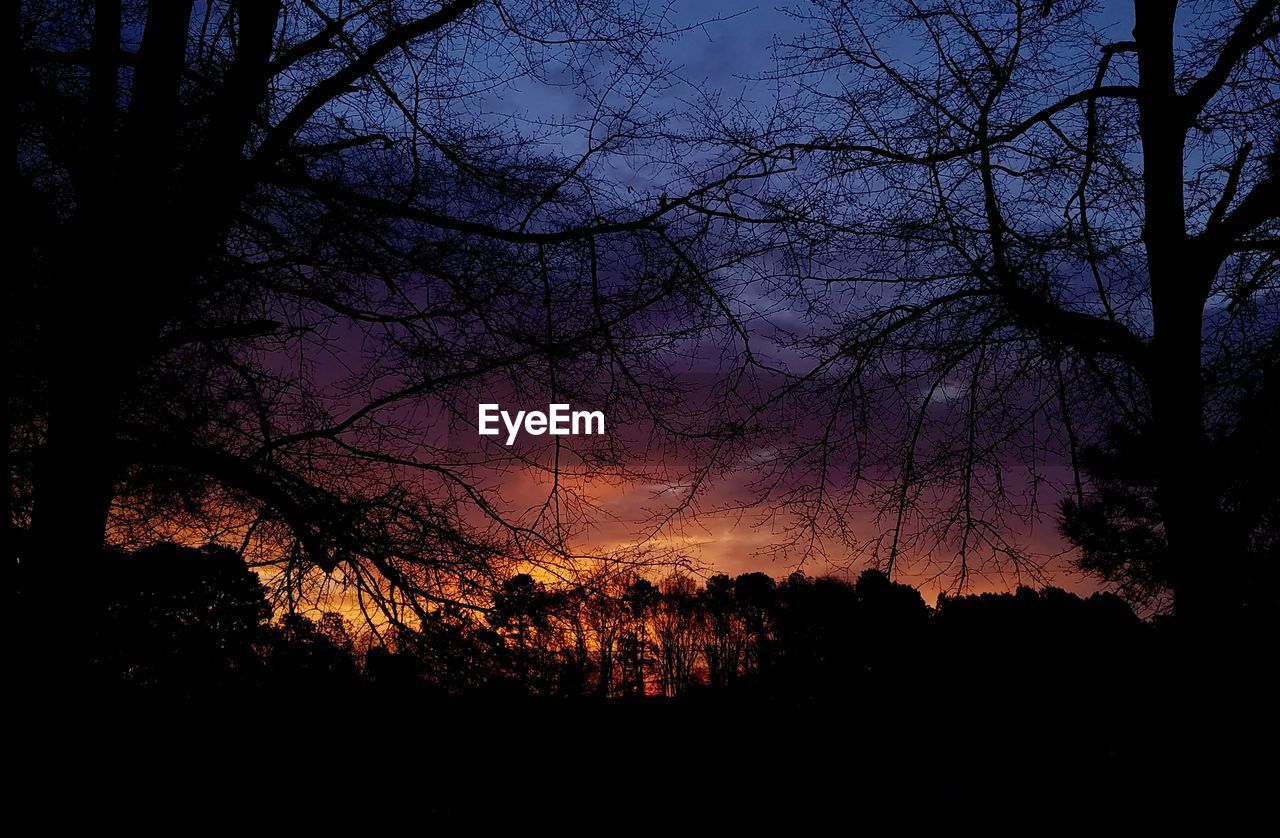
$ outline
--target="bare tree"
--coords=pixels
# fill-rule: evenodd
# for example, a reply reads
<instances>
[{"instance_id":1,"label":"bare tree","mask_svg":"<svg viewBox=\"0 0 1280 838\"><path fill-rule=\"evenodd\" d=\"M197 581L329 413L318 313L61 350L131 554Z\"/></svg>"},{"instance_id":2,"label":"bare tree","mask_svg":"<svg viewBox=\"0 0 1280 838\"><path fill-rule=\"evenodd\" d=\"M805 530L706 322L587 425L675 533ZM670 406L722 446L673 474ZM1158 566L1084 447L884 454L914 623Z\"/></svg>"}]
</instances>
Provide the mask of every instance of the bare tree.
<instances>
[{"instance_id":1,"label":"bare tree","mask_svg":"<svg viewBox=\"0 0 1280 838\"><path fill-rule=\"evenodd\" d=\"M621 599L623 581L615 577L593 579L584 602L585 615L597 661L597 675L596 688L600 698L609 698L615 694L615 677L619 671L620 643L628 621L628 615Z\"/></svg>"},{"instance_id":2,"label":"bare tree","mask_svg":"<svg viewBox=\"0 0 1280 838\"><path fill-rule=\"evenodd\" d=\"M701 607L705 624L703 653L707 664L709 686L719 688L729 687L737 681L745 655L747 641L746 632L736 600L733 580L725 574L718 574L708 579L701 596Z\"/></svg>"},{"instance_id":3,"label":"bare tree","mask_svg":"<svg viewBox=\"0 0 1280 838\"><path fill-rule=\"evenodd\" d=\"M581 512L566 475L625 473L629 460L618 434L571 444L560 436L538 450L478 442L473 407L480 401L573 402L608 411L612 423L657 414L666 428L680 425L679 391L660 361L663 352L719 316L701 266L714 259L713 231L689 205L736 174L694 172L653 102L669 79L657 46L674 33L664 11L594 0L527 4L474 0L413 3L103 2L24 2L18 13L17 162L21 280L10 292L10 351L18 363L10 405L11 511L29 568L55 586L75 586L77 562L93 556L108 530L121 543L185 535L237 543L274 565L274 579L287 598L354 584L359 605L407 626L450 602L471 605L513 570L537 565L551 577L572 573L565 533ZM518 82L579 96L577 111L556 122L514 109L500 117L493 98ZM536 514L518 519L506 514L498 494L504 475L548 474L547 500ZM639 190L603 175L629 166Z\"/></svg>"},{"instance_id":4,"label":"bare tree","mask_svg":"<svg viewBox=\"0 0 1280 838\"><path fill-rule=\"evenodd\" d=\"M1088 504L1094 487L1079 455L1119 423L1157 450L1151 482L1162 551L1157 561L1179 613L1203 619L1237 606L1261 538L1276 510L1275 456L1277 355L1277 241L1280 194L1278 15L1275 3L1137 1L1126 19L1092 2L818 0L805 14L813 34L782 49L776 83L787 93L775 113L720 112L715 126L727 149L788 165L788 175L739 193L731 217L764 229L782 246L758 277L808 316L790 348L810 361L775 394L780 403L805 407L807 434L767 465L762 485L773 501L815 527L840 534L891 571L910 560L961 587L973 571L1037 573L1035 557L1012 537L1016 519L1038 517L1041 486L1060 486L1076 510ZM871 537L852 532L851 509L877 498L878 524Z\"/></svg>"},{"instance_id":5,"label":"bare tree","mask_svg":"<svg viewBox=\"0 0 1280 838\"><path fill-rule=\"evenodd\" d=\"M698 610L697 585L690 576L675 573L659 583L659 596L653 614L653 634L656 648L660 694L670 697L683 694L691 684L702 637L702 621Z\"/></svg>"},{"instance_id":6,"label":"bare tree","mask_svg":"<svg viewBox=\"0 0 1280 838\"><path fill-rule=\"evenodd\" d=\"M624 688L627 692L640 696L647 695L649 675L646 669L653 643L651 635L651 617L659 600L659 591L652 581L639 575L630 575L620 598L628 620L619 638L619 660Z\"/></svg>"}]
</instances>

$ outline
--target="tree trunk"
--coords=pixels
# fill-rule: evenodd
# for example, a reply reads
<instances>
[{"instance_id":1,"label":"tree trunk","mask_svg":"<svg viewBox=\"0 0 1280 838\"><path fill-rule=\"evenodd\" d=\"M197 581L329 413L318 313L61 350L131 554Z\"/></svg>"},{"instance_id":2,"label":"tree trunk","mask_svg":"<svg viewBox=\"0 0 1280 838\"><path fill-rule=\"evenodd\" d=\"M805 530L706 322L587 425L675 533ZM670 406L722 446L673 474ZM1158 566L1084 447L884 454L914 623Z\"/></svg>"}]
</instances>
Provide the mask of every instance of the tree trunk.
<instances>
[{"instance_id":1,"label":"tree trunk","mask_svg":"<svg viewBox=\"0 0 1280 838\"><path fill-rule=\"evenodd\" d=\"M41 298L40 363L44 365L46 406L44 440L35 455L30 537L23 554L22 621L34 629L28 644L31 682L54 696L79 687L92 651L92 637L101 607L99 577L109 509L120 466L114 448L121 401L121 385L129 365L109 336L118 332L118 307L110 304L114 275L91 262L111 263L110 250L102 250L103 237L87 231L62 247L51 283Z\"/></svg>"},{"instance_id":2,"label":"tree trunk","mask_svg":"<svg viewBox=\"0 0 1280 838\"><path fill-rule=\"evenodd\" d=\"M88 369L81 371L66 370L50 380L47 437L38 456L35 479L32 530L33 559L40 564L67 563L75 565L88 560L99 552L103 545L116 468L112 452L118 395L111 386L93 374L97 370Z\"/></svg>"},{"instance_id":3,"label":"tree trunk","mask_svg":"<svg viewBox=\"0 0 1280 838\"><path fill-rule=\"evenodd\" d=\"M1161 458L1157 478L1157 497L1164 525L1177 616L1195 622L1215 620L1226 609L1223 558L1221 516L1216 480L1212 469L1204 421L1199 308L1183 303L1189 311L1166 312L1156 319L1156 338L1152 344L1154 360L1150 377L1152 428Z\"/></svg>"},{"instance_id":4,"label":"tree trunk","mask_svg":"<svg viewBox=\"0 0 1280 838\"><path fill-rule=\"evenodd\" d=\"M1176 90L1173 47L1176 4L1173 0L1141 0L1135 3L1135 30L1139 62L1139 128L1142 142L1145 217L1143 233L1152 297L1153 335L1147 379L1151 402L1151 429L1160 454L1157 478L1157 498L1165 530L1176 614L1191 624L1207 625L1224 611L1224 576L1217 550L1221 516L1205 427L1202 352L1203 313L1215 266L1193 250L1186 228L1183 162L1186 132L1191 128Z\"/></svg>"},{"instance_id":5,"label":"tree trunk","mask_svg":"<svg viewBox=\"0 0 1280 838\"><path fill-rule=\"evenodd\" d=\"M40 300L40 353L47 377L47 423L44 442L36 456L33 490L31 561L40 574L67 577L64 581L74 585L80 568L102 550L118 464L114 449L123 383L133 377L122 337L132 332L127 306L122 303L124 273L111 269L122 262L114 256L119 251L115 227L92 203L65 233L49 284Z\"/></svg>"}]
</instances>

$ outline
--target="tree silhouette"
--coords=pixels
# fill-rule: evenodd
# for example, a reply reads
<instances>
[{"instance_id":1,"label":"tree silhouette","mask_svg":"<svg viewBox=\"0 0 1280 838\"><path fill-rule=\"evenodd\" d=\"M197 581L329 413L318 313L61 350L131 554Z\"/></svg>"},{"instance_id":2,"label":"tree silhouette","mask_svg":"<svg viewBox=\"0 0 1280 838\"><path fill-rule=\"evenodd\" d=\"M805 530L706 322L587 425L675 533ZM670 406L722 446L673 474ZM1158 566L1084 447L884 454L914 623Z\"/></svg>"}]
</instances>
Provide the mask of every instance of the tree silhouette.
<instances>
[{"instance_id":1,"label":"tree silhouette","mask_svg":"<svg viewBox=\"0 0 1280 838\"><path fill-rule=\"evenodd\" d=\"M779 588L778 607L773 620L777 650L776 680L778 689L785 694L810 698L819 696L854 692L858 687L857 680L863 673L862 657L867 640L861 633L858 595L854 587L843 580L828 578L813 579L794 572Z\"/></svg>"},{"instance_id":2,"label":"tree silhouette","mask_svg":"<svg viewBox=\"0 0 1280 838\"><path fill-rule=\"evenodd\" d=\"M929 617L929 609L917 590L907 585L893 582L882 571L866 570L857 579L854 588L858 601L858 636L865 649L864 653L867 663L872 666L896 668L917 657Z\"/></svg>"},{"instance_id":3,"label":"tree silhouette","mask_svg":"<svg viewBox=\"0 0 1280 838\"><path fill-rule=\"evenodd\" d=\"M269 685L315 700L331 700L329 693L349 692L355 689L361 675L355 652L355 645L350 624L342 615L330 611L314 621L301 614L287 614L282 617L265 662Z\"/></svg>"},{"instance_id":4,"label":"tree silhouette","mask_svg":"<svg viewBox=\"0 0 1280 838\"><path fill-rule=\"evenodd\" d=\"M987 691L1005 691L1025 695L1047 687L1069 701L1094 701L1101 709L1109 705L1100 695L1117 698L1145 679L1153 681L1153 648L1150 642L1151 627L1140 622L1126 604L1114 594L1096 594L1084 599L1053 587L1037 591L1021 586L1015 593L941 597L930 627L932 664L939 675Z\"/></svg>"},{"instance_id":5,"label":"tree silhouette","mask_svg":"<svg viewBox=\"0 0 1280 838\"><path fill-rule=\"evenodd\" d=\"M588 592L582 603L587 612L585 618L593 636L597 659L597 695L602 698L608 698L614 694L614 688L621 651L620 644L628 621L627 610L620 596L614 596L606 580L598 580L596 588Z\"/></svg>"},{"instance_id":6,"label":"tree silhouette","mask_svg":"<svg viewBox=\"0 0 1280 838\"><path fill-rule=\"evenodd\" d=\"M1081 451L1081 466L1091 479L1093 489L1088 497L1063 501L1063 532L1080 548L1079 567L1114 585L1126 598L1152 612L1163 612L1174 583L1156 490L1158 465L1163 455L1149 433L1137 433L1123 425L1112 428L1105 443ZM1231 591L1224 595L1241 607L1234 616L1240 618L1280 613L1280 580L1275 559L1280 538L1274 509L1279 499L1272 493L1240 494L1256 490L1250 478L1223 475L1226 482L1223 515L1252 518L1250 539L1232 556L1236 563L1224 578L1204 581ZM1271 442L1264 440L1263 449L1254 451L1258 463L1267 463ZM1223 553L1228 547L1221 544L1209 558ZM1214 451L1222 450L1222 441L1214 441Z\"/></svg>"},{"instance_id":7,"label":"tree silhouette","mask_svg":"<svg viewBox=\"0 0 1280 838\"><path fill-rule=\"evenodd\" d=\"M1080 505L1092 490L1078 456L1118 421L1159 453L1151 479L1165 549L1158 559L1179 613L1207 627L1240 603L1231 568L1246 559L1278 492L1270 473L1276 424L1276 239L1280 204L1280 143L1275 120L1277 3L1190 4L1164 0L1100 9L1087 2L971 4L950 2L859 4L830 0L806 13L813 32L782 47L777 78L785 93L775 113L721 112L723 144L744 155L791 161L790 176L741 196L737 217L765 228L785 227L788 257L770 263L773 288L832 325L795 333L796 348L813 362L774 394L812 419L787 456L769 459L775 500L810 526L835 533L887 569L929 556L961 587L975 570L1013 569L1036 578L1040 564L1015 536L1017 520L1032 517L1047 461L1059 458L1076 466L1058 485ZM839 482L848 477L880 514L874 537L851 535ZM1131 40L1110 36L1116 19L1133 29Z\"/></svg>"},{"instance_id":8,"label":"tree silhouette","mask_svg":"<svg viewBox=\"0 0 1280 838\"><path fill-rule=\"evenodd\" d=\"M1161 610L1173 581L1168 572L1167 547L1162 532L1159 509L1155 494L1156 462L1161 454L1147 435L1135 434L1123 426L1116 426L1105 445L1086 448L1081 454L1081 466L1091 478L1093 490L1088 498L1063 500L1063 533L1081 549L1079 564L1085 570L1116 586L1129 600L1155 611Z\"/></svg>"},{"instance_id":9,"label":"tree silhouette","mask_svg":"<svg viewBox=\"0 0 1280 838\"><path fill-rule=\"evenodd\" d=\"M703 628L699 619L696 585L691 577L677 574L663 579L659 584L659 596L653 615L653 632L657 658L660 695L671 697L685 693L691 684L698 649L701 644Z\"/></svg>"},{"instance_id":10,"label":"tree silhouette","mask_svg":"<svg viewBox=\"0 0 1280 838\"><path fill-rule=\"evenodd\" d=\"M630 619L628 628L620 637L624 687L627 692L639 696L646 695L646 668L650 644L649 626L651 613L659 599L659 590L649 579L634 576L626 585L621 598L625 611Z\"/></svg>"},{"instance_id":11,"label":"tree silhouette","mask_svg":"<svg viewBox=\"0 0 1280 838\"><path fill-rule=\"evenodd\" d=\"M67 660L87 649L95 675L110 684L178 693L197 697L228 688L253 686L261 676L260 648L268 642L267 625L271 612L258 578L234 552L220 547L200 550L160 544L126 556L110 555L98 563L93 580L100 617L92 623L93 635L70 638L83 647L62 650Z\"/></svg>"},{"instance_id":12,"label":"tree silhouette","mask_svg":"<svg viewBox=\"0 0 1280 838\"><path fill-rule=\"evenodd\" d=\"M943 684L952 713L981 715L983 700L1051 701L1094 717L1118 701L1130 703L1173 690L1192 690L1204 664L1188 664L1178 647L1166 647L1164 625L1142 622L1121 598L1108 592L1083 598L1059 589L1020 587L1014 594L941 595L936 610L927 607L917 591L870 569L853 581L795 573L780 582L761 574L712 577L701 587L689 576L671 575L657 585L634 575L585 596L565 597L523 573L508 579L483 620L466 611L413 628L384 624L377 632L363 631L335 611L312 616L286 611L273 621L263 587L241 558L223 547L196 550L165 543L126 555L113 552L96 564L98 604L92 631L61 650L60 661L82 656L90 666L94 695L126 699L236 700L253 696L291 708L300 705L335 708L375 701L389 711L425 707L462 709L477 703L574 701L582 711L620 697L634 709L651 702L700 702L712 706L837 707L854 701L881 711L934 694ZM1216 653L1218 679L1237 679L1260 649L1255 644L1235 642ZM612 638L594 633L600 612L618 617Z\"/></svg>"},{"instance_id":13,"label":"tree silhouette","mask_svg":"<svg viewBox=\"0 0 1280 838\"><path fill-rule=\"evenodd\" d=\"M733 586L734 602L742 620L747 640L744 667L758 678L767 677L772 658L772 614L777 602L777 585L774 579L761 572L752 572L735 577Z\"/></svg>"},{"instance_id":14,"label":"tree silhouette","mask_svg":"<svg viewBox=\"0 0 1280 838\"><path fill-rule=\"evenodd\" d=\"M544 587L527 574L517 574L504 582L500 591L495 597L493 607L489 615L489 622L495 628L506 632L515 639L513 665L517 679L530 684L543 678L547 650L546 645L552 617L552 600Z\"/></svg>"},{"instance_id":15,"label":"tree silhouette","mask_svg":"<svg viewBox=\"0 0 1280 838\"><path fill-rule=\"evenodd\" d=\"M609 3L495 4L464 0L404 4L120 2L23 2L17 18L17 188L21 283L11 292L10 347L17 367L10 438L14 469L10 506L25 561L73 596L110 523L113 542L135 546L186 530L239 541L279 564L271 579L300 589L320 584L309 571L334 572L408 627L489 582L488 570L509 561L567 560L563 535L573 520L573 498L561 483L548 504L561 512L527 524L507 517L481 479L487 464L512 455L501 445L475 455L474 405L505 393L522 400L578 402L609 410L611 418L651 414L678 425L681 408L661 359L667 319L701 320L717 293L697 275L707 225L690 222L692 199L717 187L698 180L636 110L665 75L651 48L674 30L661 13ZM550 86L571 76L584 107L559 129L587 140L572 159L485 114L488 93L517 79ZM611 160L638 150L689 190L661 203L604 179ZM617 436L587 440L572 452L596 474L622 462ZM567 462L574 443L556 438Z\"/></svg>"},{"instance_id":16,"label":"tree silhouette","mask_svg":"<svg viewBox=\"0 0 1280 838\"><path fill-rule=\"evenodd\" d=\"M727 687L735 681L739 673L745 640L735 605L733 580L725 574L718 574L708 579L702 594L702 605L706 615L707 627L706 655L710 685L714 687Z\"/></svg>"}]
</instances>

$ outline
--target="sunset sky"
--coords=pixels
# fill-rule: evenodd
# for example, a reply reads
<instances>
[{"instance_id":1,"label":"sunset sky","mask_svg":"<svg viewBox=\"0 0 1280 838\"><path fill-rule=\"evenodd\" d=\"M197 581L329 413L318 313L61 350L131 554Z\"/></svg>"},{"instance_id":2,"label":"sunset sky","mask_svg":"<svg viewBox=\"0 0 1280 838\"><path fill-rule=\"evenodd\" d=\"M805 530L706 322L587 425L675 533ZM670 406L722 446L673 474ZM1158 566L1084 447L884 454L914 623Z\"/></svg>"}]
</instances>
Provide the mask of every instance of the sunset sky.
<instances>
[{"instance_id":1,"label":"sunset sky","mask_svg":"<svg viewBox=\"0 0 1280 838\"><path fill-rule=\"evenodd\" d=\"M868 560L828 537L810 542L791 528L796 524L782 513L766 514L767 505L753 503L759 496L755 475L744 469L721 474L698 494L697 511L676 517L655 533L653 523L684 498L684 488L656 479L593 478L576 483L583 496L597 506L575 529L572 544L584 553L599 554L640 546L683 557L706 572L740 573L759 570L779 577L799 568L810 574L856 574ZM764 109L772 105L777 86L767 78L777 67L772 47L808 32L812 25L785 6L757 5L729 0L695 0L674 6L671 18L681 26L705 22L662 48L681 82L664 95L674 110L696 95L717 92L725 100L739 97ZM1068 546L1057 532L1057 494L1041 485L1037 501L1041 518L1028 524L1011 523L1009 538L1044 562L1045 579L1070 590L1089 592L1097 584L1071 571ZM541 86L525 79L515 87L492 92L494 112L524 112L532 120L574 115L585 105L570 87ZM552 478L544 471L508 467L493 474L491 488L513 517L535 513L545 503ZM931 602L940 590L955 589L954 556L941 550L934 555L905 555L894 575L901 581L917 585ZM974 572L965 582L966 591L1008 590L1018 584L1038 581L1006 569ZM855 505L854 520L848 522L859 540L871 539L888 525L869 504ZM1104 4L1104 17L1112 19L1115 36L1122 37L1132 25L1123 4ZM617 174L638 192L654 187L641 170ZM1048 482L1070 479L1066 463L1048 463L1041 469ZM1012 467L1006 478L1014 493L1031 491L1024 472ZM670 464L638 460L629 464L634 470L668 474ZM904 62L912 60L913 44L889 44ZM550 457L544 448L534 459ZM691 399L702 386L691 385ZM572 137L566 152L576 151Z\"/></svg>"},{"instance_id":2,"label":"sunset sky","mask_svg":"<svg viewBox=\"0 0 1280 838\"><path fill-rule=\"evenodd\" d=\"M570 548L585 555L610 555L621 551L648 550L655 556L684 560L700 573L761 571L780 577L800 568L810 574L854 575L869 564L871 550L858 552L829 536L812 537L774 503L763 503L757 475L749 467L721 469L698 491L695 505L666 521L688 496L685 454L657 453L643 444L628 446L630 460L602 475L567 457L561 462L561 482L583 505L568 526ZM658 97L675 112L696 95L713 93L763 108L772 106L777 86L767 78L776 67L771 47L808 31L812 24L774 6L754 6L729 0L698 0L676 6L672 19L680 26L706 21L662 47L679 82ZM500 440L475 437L475 406L460 402L451 405L419 404L406 408L423 416L424 457L441 461L429 445L444 440L440 450L474 452L481 466L469 471L498 510L515 521L528 523L537 518L549 498L553 449L545 436L521 452L536 468L512 459ZM1095 590L1095 583L1071 571L1068 547L1057 531L1057 498L1053 484L1070 479L1066 462L1039 462L1038 520L1008 522L1005 537L1043 564L1044 576L1022 575L1007 566L974 567L965 581L965 591L1008 590L1021 583L1049 582L1081 593ZM581 115L586 105L571 84L558 87L524 79L488 92L490 113L548 122ZM918 586L930 602L940 590L954 590L957 581L955 552L945 547L933 550L905 549L895 569L896 579ZM715 385L715 358L671 357L670 363L688 377L687 394L690 404L705 400ZM845 525L864 544L891 527L891 517L877 514L870 498L852 503ZM324 348L332 357L309 370L317 384L340 379L345 365L332 345ZM784 306L757 322L765 351L769 351L766 329L780 324L790 329L804 328ZM1013 464L1002 478L1014 497L1032 492L1026 467ZM641 166L615 175L638 194L659 189ZM611 416L610 434L643 437L647 430ZM560 152L576 153L582 136L568 132ZM911 61L912 44L889 44L902 61ZM476 392L476 400L504 402L503 392ZM546 405L505 402L503 407L538 410ZM950 396L944 389L936 395L941 410ZM358 340L345 350L357 355L364 350ZM1115 28L1121 35L1129 24L1117 18ZM597 405L574 404L575 409L594 409Z\"/></svg>"},{"instance_id":3,"label":"sunset sky","mask_svg":"<svg viewBox=\"0 0 1280 838\"><path fill-rule=\"evenodd\" d=\"M892 527L892 516L876 510L874 497L855 498L842 525L861 551L827 534L812 535L761 488L754 466L774 455L767 439L757 449L736 453L742 465L717 468L701 486L688 509L688 473L698 451L674 451L641 443L626 444L626 461L598 471L569 456L560 463L560 481L579 504L566 512L568 546L587 557L639 552L685 563L698 574L762 571L778 578L799 569L809 574L857 575L874 558L869 543ZM702 94L741 101L747 109L773 107L778 88L768 75L777 68L773 47L808 32L814 24L782 8L725 0L694 0L674 6L671 19L679 28L703 22L662 45L674 82L656 99L675 113ZM426 461L464 468L497 510L515 522L530 524L544 513L552 483L553 448L545 436L520 449L518 458L498 440L475 436L476 405L463 399L449 405L425 401L401 407L422 434L404 442L409 453ZM999 562L973 567L963 586L967 592L1010 590L1017 585L1049 582L1080 593L1096 590L1096 583L1072 571L1068 546L1057 531L1057 495L1054 488L1070 479L1068 465L1059 458L1034 464L1045 481L1035 489L1038 514L1028 521L1007 520L1005 537L1043 566L1043 575L1027 575ZM587 104L573 84L541 84L523 77L487 91L486 111L499 123L514 117L534 123L581 117ZM354 331L317 343L317 356L293 370L294 357L279 358L279 371L305 378L318 389L347 387L344 377L372 351ZM895 567L895 579L917 586L929 601L957 585L956 552L945 545L929 549L907 546ZM706 403L717 385L715 347L664 360L684 380L689 404ZM803 323L799 314L782 305L759 307L769 313L754 322L760 350L785 363L795 361L778 345L770 346L769 329L776 326L796 332L826 324ZM1029 506L1032 484L1026 464L1011 463L1001 478L1010 494ZM640 194L663 188L643 164L613 173L622 184ZM610 435L643 439L649 429L610 415ZM565 132L563 147L548 150L572 155L580 151L581 133ZM911 62L914 44L888 43L900 61ZM1108 7L1117 38L1132 24ZM475 400L505 402L503 391L474 392ZM934 397L941 412L952 397L944 386ZM537 409L546 405L506 402L503 407ZM331 408L338 417L350 410L336 399ZM803 432L806 419L799 418L790 427ZM595 409L597 405L574 404L575 409ZM785 433L775 447L788 444Z\"/></svg>"}]
</instances>

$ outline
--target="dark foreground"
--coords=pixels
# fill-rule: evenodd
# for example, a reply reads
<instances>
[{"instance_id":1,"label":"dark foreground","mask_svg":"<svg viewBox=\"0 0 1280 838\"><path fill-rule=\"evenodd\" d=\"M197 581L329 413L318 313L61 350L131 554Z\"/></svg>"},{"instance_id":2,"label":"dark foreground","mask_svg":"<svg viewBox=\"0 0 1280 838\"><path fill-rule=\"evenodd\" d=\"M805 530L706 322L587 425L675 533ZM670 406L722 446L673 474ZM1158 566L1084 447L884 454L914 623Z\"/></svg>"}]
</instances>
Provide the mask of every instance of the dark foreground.
<instances>
[{"instance_id":1,"label":"dark foreground","mask_svg":"<svg viewBox=\"0 0 1280 838\"><path fill-rule=\"evenodd\" d=\"M53 815L75 819L90 810L101 822L182 826L268 808L290 825L316 821L331 827L352 818L370 827L449 825L477 830L537 825L572 830L640 829L664 834L680 825L771 827L802 831L848 831L872 817L926 829L940 817L984 820L1035 816L1045 828L1057 819L1135 817L1146 822L1203 809L1224 821L1269 808L1276 800L1274 692L1255 682L1216 682L1122 697L1012 685L912 683L909 690L879 689L841 701L800 702L708 696L704 700L601 702L500 698L433 699L368 691L342 696L230 695L214 700L181 701L77 695L25 708L16 718L12 765L20 766L17 800L51 793L78 801Z\"/></svg>"},{"instance_id":2,"label":"dark foreground","mask_svg":"<svg viewBox=\"0 0 1280 838\"><path fill-rule=\"evenodd\" d=\"M227 818L236 827L298 828L313 821L330 833L352 819L365 831L438 826L484 834L496 827L673 833L692 825L829 832L883 823L932 828L964 819L1005 819L1034 833L1075 817L1157 819L1207 809L1218 822L1269 808L1276 801L1275 624L1268 614L1191 629L1175 620L1141 621L1114 597L1080 598L1052 589L949 599L929 609L914 590L867 573L854 584L794 577L778 584L758 574L709 582L706 590L624 590L624 599L557 600L531 586L505 588L486 622L430 631L402 631L388 644L357 649L339 619L274 618L258 582L237 556L172 549L99 562L84 602L52 621L45 585L22 579L16 613L23 630L11 656L10 758L18 807L70 825L89 816L114 827L153 823L181 833ZM595 608L625 617L612 661L597 648L577 655L556 626L599 616ZM662 664L681 635L699 652L690 672Z\"/></svg>"}]
</instances>

